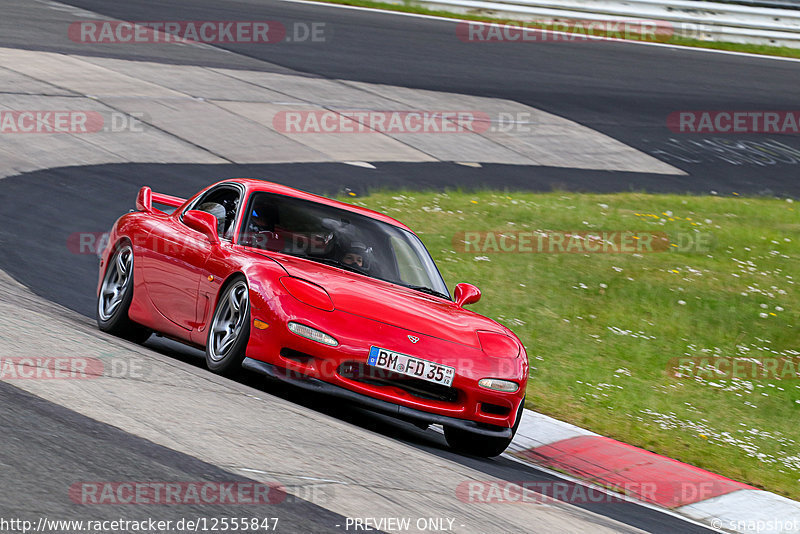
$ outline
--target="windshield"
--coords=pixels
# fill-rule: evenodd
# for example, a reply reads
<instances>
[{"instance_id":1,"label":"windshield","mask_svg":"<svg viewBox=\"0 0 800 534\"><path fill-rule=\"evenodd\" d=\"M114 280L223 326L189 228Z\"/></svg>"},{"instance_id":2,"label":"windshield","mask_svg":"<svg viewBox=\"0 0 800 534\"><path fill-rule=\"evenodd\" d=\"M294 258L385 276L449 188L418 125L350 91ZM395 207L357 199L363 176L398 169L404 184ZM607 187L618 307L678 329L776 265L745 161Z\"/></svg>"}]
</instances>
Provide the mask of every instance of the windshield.
<instances>
[{"instance_id":1,"label":"windshield","mask_svg":"<svg viewBox=\"0 0 800 534\"><path fill-rule=\"evenodd\" d=\"M448 290L433 261L421 241L412 232L349 211L309 201L271 193L257 192L252 195L238 242L244 246L297 256L446 298L450 299Z\"/></svg>"}]
</instances>

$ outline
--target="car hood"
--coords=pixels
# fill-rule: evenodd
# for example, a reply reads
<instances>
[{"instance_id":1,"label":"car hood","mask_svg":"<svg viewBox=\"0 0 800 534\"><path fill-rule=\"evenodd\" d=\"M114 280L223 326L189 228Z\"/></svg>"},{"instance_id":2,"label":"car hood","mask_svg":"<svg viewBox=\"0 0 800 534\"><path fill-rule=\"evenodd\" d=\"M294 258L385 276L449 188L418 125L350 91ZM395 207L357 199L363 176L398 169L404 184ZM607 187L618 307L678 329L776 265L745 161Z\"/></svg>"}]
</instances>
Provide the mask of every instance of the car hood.
<instances>
[{"instance_id":1,"label":"car hood","mask_svg":"<svg viewBox=\"0 0 800 534\"><path fill-rule=\"evenodd\" d=\"M345 312L444 340L481 348L476 331L487 330L505 334L503 327L490 319L459 307L455 303L414 290L312 261L289 257L276 258L290 275L310 281L324 288L330 296L336 309Z\"/></svg>"}]
</instances>

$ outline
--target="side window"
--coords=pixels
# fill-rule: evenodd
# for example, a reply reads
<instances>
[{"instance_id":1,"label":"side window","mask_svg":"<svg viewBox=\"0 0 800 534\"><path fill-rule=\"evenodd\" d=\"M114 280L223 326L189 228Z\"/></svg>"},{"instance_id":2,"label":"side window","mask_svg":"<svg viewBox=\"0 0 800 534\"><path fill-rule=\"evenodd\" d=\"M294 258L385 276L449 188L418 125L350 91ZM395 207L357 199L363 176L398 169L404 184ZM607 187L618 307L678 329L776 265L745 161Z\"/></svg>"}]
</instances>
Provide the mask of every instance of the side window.
<instances>
[{"instance_id":1,"label":"side window","mask_svg":"<svg viewBox=\"0 0 800 534\"><path fill-rule=\"evenodd\" d=\"M284 247L284 230L282 224L280 204L278 199L263 193L253 193L246 212L243 218L243 223L240 230L239 243L247 246L274 251L281 251Z\"/></svg>"},{"instance_id":2,"label":"side window","mask_svg":"<svg viewBox=\"0 0 800 534\"><path fill-rule=\"evenodd\" d=\"M236 214L240 199L240 194L239 190L233 187L223 186L212 190L203 195L195 205L193 209L210 213L216 217L218 222L218 231L221 239L232 240L236 219Z\"/></svg>"}]
</instances>

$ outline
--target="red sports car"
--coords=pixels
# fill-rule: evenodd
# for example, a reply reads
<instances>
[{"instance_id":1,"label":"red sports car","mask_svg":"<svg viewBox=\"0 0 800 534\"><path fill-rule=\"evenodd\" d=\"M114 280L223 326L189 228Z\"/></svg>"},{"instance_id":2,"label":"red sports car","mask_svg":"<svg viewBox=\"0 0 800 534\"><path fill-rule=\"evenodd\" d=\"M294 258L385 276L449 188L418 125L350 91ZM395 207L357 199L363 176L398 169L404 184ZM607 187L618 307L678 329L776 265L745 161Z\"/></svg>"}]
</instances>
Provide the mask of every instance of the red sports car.
<instances>
[{"instance_id":1,"label":"red sports car","mask_svg":"<svg viewBox=\"0 0 800 534\"><path fill-rule=\"evenodd\" d=\"M187 200L140 189L135 210L116 221L101 257L96 318L101 330L142 342L152 331L205 349L208 369L221 374L243 367L307 389L355 401L375 410L421 425L442 424L449 445L463 452L484 456L497 456L509 445L521 418L528 374L528 357L519 339L506 327L462 307L479 300L480 290L469 284L457 284L452 299L439 271L419 238L402 223L376 212L261 180L233 179L214 184ZM154 203L172 209L156 210Z\"/></svg>"}]
</instances>

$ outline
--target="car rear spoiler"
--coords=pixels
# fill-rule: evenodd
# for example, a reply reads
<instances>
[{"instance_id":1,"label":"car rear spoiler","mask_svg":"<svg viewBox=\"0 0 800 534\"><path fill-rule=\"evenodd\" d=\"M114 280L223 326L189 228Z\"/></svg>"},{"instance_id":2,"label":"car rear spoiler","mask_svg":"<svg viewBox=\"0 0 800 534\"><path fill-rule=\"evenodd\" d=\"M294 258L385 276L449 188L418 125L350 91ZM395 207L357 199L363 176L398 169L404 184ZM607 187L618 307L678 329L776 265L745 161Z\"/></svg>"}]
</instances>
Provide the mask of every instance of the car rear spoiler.
<instances>
[{"instance_id":1,"label":"car rear spoiler","mask_svg":"<svg viewBox=\"0 0 800 534\"><path fill-rule=\"evenodd\" d=\"M143 186L139 191L136 202L136 210L140 211L151 212L155 209L151 206L155 203L176 208L181 206L185 203L185 199L159 193L152 192L151 188L147 186Z\"/></svg>"}]
</instances>

